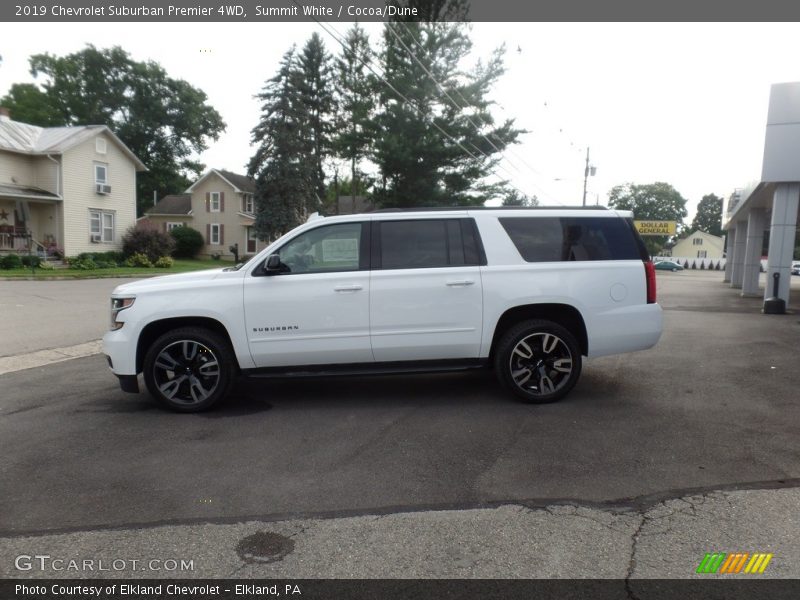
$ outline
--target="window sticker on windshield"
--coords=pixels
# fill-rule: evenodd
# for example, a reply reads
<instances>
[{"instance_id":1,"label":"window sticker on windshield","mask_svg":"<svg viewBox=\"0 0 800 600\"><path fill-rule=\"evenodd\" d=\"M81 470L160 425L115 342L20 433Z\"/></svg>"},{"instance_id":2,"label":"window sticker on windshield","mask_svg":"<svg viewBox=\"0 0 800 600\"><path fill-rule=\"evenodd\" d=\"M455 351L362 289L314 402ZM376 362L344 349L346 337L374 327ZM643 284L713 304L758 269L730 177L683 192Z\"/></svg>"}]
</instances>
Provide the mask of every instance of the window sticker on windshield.
<instances>
[{"instance_id":1,"label":"window sticker on windshield","mask_svg":"<svg viewBox=\"0 0 800 600\"><path fill-rule=\"evenodd\" d=\"M358 239L326 239L322 241L323 262L339 262L346 261L353 262L358 261Z\"/></svg>"}]
</instances>

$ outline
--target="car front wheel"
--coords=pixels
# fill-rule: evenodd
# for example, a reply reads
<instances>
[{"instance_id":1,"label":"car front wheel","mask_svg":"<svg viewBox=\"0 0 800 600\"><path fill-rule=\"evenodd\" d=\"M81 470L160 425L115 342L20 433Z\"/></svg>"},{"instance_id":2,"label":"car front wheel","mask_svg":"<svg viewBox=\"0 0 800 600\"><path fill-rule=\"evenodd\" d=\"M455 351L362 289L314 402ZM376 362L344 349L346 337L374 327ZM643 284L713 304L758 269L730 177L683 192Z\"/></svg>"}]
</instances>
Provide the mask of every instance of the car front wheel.
<instances>
[{"instance_id":1,"label":"car front wheel","mask_svg":"<svg viewBox=\"0 0 800 600\"><path fill-rule=\"evenodd\" d=\"M151 395L163 406L178 412L197 412L209 409L227 394L235 379L235 358L227 341L215 332L200 327L188 327L174 330L161 335L150 347L146 353L143 366L145 383Z\"/></svg>"},{"instance_id":2,"label":"car front wheel","mask_svg":"<svg viewBox=\"0 0 800 600\"><path fill-rule=\"evenodd\" d=\"M553 402L565 396L575 385L579 377L582 363L579 346L573 334L561 325L547 320L530 320L519 323L507 331L499 341L495 355L495 369L502 384L525 402L534 403L544 403Z\"/></svg>"}]
</instances>

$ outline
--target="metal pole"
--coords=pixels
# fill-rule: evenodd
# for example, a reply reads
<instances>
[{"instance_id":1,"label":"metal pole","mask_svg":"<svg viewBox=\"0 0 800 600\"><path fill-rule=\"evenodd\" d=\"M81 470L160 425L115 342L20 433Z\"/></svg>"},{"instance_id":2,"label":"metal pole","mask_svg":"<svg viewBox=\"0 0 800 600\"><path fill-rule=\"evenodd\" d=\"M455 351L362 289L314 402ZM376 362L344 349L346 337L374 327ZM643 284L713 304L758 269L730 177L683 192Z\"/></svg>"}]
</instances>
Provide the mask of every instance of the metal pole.
<instances>
[{"instance_id":1,"label":"metal pole","mask_svg":"<svg viewBox=\"0 0 800 600\"><path fill-rule=\"evenodd\" d=\"M585 208L586 204L587 182L589 174L589 159L590 161L589 152L589 147L587 146L586 160L585 167L584 180L583 193L582 204Z\"/></svg>"}]
</instances>

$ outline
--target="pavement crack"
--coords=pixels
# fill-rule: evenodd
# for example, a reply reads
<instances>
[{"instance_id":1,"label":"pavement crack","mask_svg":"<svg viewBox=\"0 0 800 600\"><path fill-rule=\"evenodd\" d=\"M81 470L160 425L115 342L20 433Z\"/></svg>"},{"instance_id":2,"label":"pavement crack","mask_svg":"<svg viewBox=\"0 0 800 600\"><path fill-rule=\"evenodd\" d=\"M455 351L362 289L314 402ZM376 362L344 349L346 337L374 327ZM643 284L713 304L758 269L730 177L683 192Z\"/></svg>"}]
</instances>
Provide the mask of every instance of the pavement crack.
<instances>
[{"instance_id":1,"label":"pavement crack","mask_svg":"<svg viewBox=\"0 0 800 600\"><path fill-rule=\"evenodd\" d=\"M646 513L640 511L639 515L640 521L631 537L631 548L628 566L625 578L625 588L627 596L630 600L640 600L632 588L632 579L633 573L636 567L636 557L638 541L640 536L647 521Z\"/></svg>"}]
</instances>

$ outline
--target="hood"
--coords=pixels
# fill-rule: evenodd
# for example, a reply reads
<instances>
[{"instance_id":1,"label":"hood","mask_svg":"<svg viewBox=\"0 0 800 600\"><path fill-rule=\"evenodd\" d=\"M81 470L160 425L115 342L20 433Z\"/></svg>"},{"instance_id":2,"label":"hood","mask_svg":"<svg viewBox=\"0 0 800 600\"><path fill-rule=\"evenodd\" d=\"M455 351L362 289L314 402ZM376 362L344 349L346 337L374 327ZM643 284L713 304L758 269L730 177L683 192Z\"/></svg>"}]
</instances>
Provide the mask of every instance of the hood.
<instances>
[{"instance_id":1,"label":"hood","mask_svg":"<svg viewBox=\"0 0 800 600\"><path fill-rule=\"evenodd\" d=\"M175 274L147 278L120 285L111 293L115 295L135 294L156 289L165 289L175 287L181 287L187 284L204 282L213 280L224 274L238 272L232 271L225 272L223 268L212 269Z\"/></svg>"}]
</instances>

